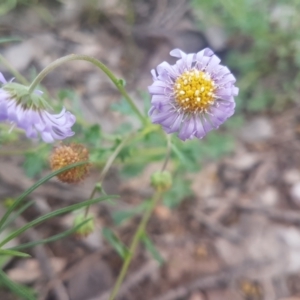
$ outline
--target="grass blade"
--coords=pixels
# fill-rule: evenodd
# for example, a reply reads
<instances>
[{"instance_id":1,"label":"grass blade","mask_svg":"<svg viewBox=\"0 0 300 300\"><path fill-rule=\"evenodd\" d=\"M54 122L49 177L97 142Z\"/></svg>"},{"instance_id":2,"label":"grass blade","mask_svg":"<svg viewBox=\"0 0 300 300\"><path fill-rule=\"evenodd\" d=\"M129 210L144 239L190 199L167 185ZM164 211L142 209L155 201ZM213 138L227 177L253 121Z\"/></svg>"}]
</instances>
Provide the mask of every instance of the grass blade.
<instances>
[{"instance_id":1,"label":"grass blade","mask_svg":"<svg viewBox=\"0 0 300 300\"><path fill-rule=\"evenodd\" d=\"M89 218L87 219L76 226L63 232L41 240L37 241L30 242L7 249L10 250L21 250L36 246L41 244L45 244L51 242L53 242L70 235L75 232L82 226L91 220L91 218Z\"/></svg>"},{"instance_id":2,"label":"grass blade","mask_svg":"<svg viewBox=\"0 0 300 300\"><path fill-rule=\"evenodd\" d=\"M0 283L9 289L15 294L19 296L23 299L28 300L36 300L36 299L30 289L27 288L15 283L9 279L9 278L1 269L0 272Z\"/></svg>"},{"instance_id":3,"label":"grass blade","mask_svg":"<svg viewBox=\"0 0 300 300\"><path fill-rule=\"evenodd\" d=\"M62 214L65 213L73 211L88 206L92 205L104 200L112 198L117 196L105 196L94 199L92 199L63 208L57 210L53 212L51 212L32 221L28 223L22 227L14 231L1 242L0 243L0 247L1 247L11 240L18 236L28 229L42 222Z\"/></svg>"},{"instance_id":4,"label":"grass blade","mask_svg":"<svg viewBox=\"0 0 300 300\"><path fill-rule=\"evenodd\" d=\"M41 185L46 182L53 177L61 173L74 167L83 165L90 162L84 161L86 162L80 162L72 164L53 172L37 181L35 184L25 191L18 197L14 203L6 212L0 221L0 233L1 231L3 226L6 221L15 208L20 204L23 199L36 189Z\"/></svg>"}]
</instances>

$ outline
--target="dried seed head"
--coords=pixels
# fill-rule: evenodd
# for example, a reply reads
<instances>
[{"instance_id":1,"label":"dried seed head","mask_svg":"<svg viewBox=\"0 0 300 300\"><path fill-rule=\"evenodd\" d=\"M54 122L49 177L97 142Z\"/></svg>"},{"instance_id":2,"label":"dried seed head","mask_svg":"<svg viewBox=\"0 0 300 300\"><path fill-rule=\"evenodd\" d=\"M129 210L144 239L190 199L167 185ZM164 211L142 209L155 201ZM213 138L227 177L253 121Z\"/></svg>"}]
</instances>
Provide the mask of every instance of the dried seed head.
<instances>
[{"instance_id":1,"label":"dried seed head","mask_svg":"<svg viewBox=\"0 0 300 300\"><path fill-rule=\"evenodd\" d=\"M55 171L72 164L77 162L86 161L89 159L89 153L87 149L83 145L74 143L69 145L62 145L56 148L52 154L50 158L50 164L52 171ZM67 183L77 183L85 179L87 175L89 170L90 164L87 163L83 165L72 168L66 171L61 173L57 176L60 181Z\"/></svg>"}]
</instances>

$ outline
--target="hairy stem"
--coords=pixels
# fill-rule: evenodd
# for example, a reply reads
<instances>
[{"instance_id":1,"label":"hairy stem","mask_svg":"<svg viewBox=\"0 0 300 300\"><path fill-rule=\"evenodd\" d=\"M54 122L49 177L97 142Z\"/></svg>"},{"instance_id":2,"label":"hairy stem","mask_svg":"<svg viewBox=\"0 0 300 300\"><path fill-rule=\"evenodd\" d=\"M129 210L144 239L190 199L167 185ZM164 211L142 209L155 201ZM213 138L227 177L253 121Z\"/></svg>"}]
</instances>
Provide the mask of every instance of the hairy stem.
<instances>
[{"instance_id":1,"label":"hairy stem","mask_svg":"<svg viewBox=\"0 0 300 300\"><path fill-rule=\"evenodd\" d=\"M32 93L40 82L44 79L44 77L56 68L67 62L71 61L80 60L87 61L93 64L104 72L111 80L115 85L121 94L126 100L132 109L140 120L143 125L148 124L146 119L139 110L125 89L122 81L115 77L115 76L108 67L101 62L95 58L89 56L76 54L71 54L66 56L65 56L56 60L43 69L37 76L33 81L29 87L29 93Z\"/></svg>"}]
</instances>

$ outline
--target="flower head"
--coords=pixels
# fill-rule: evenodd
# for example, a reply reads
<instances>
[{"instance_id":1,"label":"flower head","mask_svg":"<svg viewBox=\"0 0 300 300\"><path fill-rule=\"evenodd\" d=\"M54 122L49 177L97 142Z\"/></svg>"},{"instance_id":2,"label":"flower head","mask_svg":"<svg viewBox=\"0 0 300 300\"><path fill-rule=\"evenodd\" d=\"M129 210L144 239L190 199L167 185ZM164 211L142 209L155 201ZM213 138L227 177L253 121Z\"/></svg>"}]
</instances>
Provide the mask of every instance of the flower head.
<instances>
[{"instance_id":1,"label":"flower head","mask_svg":"<svg viewBox=\"0 0 300 300\"><path fill-rule=\"evenodd\" d=\"M80 162L88 161L89 157L89 153L87 149L83 145L73 143L69 145L61 145L54 150L50 158L50 165L53 172L67 166L75 163ZM74 167L57 175L58 179L63 182L68 183L77 183L85 179L88 174L90 165L91 164L87 163L82 165Z\"/></svg>"},{"instance_id":2,"label":"flower head","mask_svg":"<svg viewBox=\"0 0 300 300\"><path fill-rule=\"evenodd\" d=\"M43 100L41 91L36 91L32 94L28 94L28 87L19 84L6 81L1 72L0 75L0 85L2 82L2 88L0 88L0 121L7 121L15 126L24 130L25 130L27 138L37 138L39 133L45 143L50 143L56 140L62 140L75 134L71 129L76 120L75 116L63 108L59 114L50 114L45 108L48 104Z\"/></svg>"},{"instance_id":3,"label":"flower head","mask_svg":"<svg viewBox=\"0 0 300 300\"><path fill-rule=\"evenodd\" d=\"M234 96L238 95L238 88L234 86L235 78L227 67L220 65L220 59L215 55L211 49L207 48L197 53L187 54L178 49L174 49L169 53L173 56L179 58L174 66L164 62L157 66L156 71L152 69L154 83L149 87L149 91L152 96L151 105L149 112L152 122L156 124L161 124L164 130L168 133L178 132L178 137L183 140L190 139L195 137L201 139L210 131L217 128L234 113L235 105Z\"/></svg>"}]
</instances>

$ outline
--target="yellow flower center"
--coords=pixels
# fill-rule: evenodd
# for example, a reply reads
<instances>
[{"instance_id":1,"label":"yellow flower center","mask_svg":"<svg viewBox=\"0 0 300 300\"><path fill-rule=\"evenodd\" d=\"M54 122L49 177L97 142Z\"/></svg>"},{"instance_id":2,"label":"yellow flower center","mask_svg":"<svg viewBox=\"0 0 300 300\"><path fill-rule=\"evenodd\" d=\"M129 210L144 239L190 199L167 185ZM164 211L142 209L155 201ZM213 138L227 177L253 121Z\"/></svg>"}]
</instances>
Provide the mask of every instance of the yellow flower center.
<instances>
[{"instance_id":1,"label":"yellow flower center","mask_svg":"<svg viewBox=\"0 0 300 300\"><path fill-rule=\"evenodd\" d=\"M209 74L195 69L192 69L181 74L176 80L174 84L175 99L178 106L184 110L184 111L193 113L197 112L201 112L205 111L208 107L214 103L214 94L216 87L214 82L211 78Z\"/></svg>"}]
</instances>

